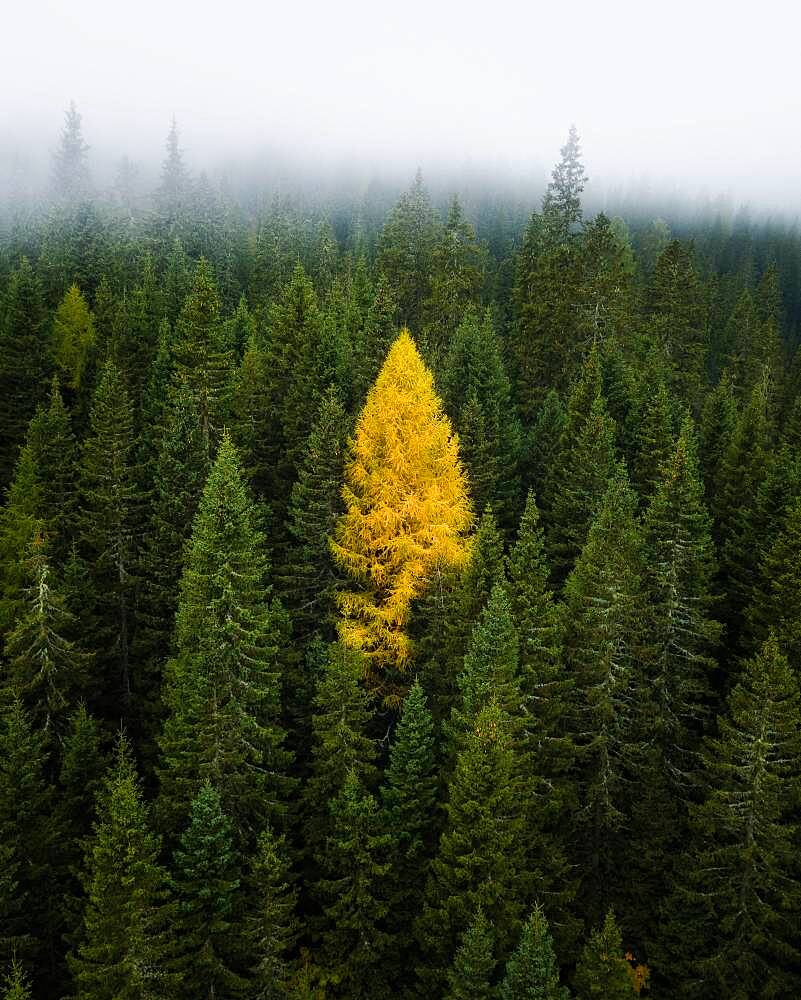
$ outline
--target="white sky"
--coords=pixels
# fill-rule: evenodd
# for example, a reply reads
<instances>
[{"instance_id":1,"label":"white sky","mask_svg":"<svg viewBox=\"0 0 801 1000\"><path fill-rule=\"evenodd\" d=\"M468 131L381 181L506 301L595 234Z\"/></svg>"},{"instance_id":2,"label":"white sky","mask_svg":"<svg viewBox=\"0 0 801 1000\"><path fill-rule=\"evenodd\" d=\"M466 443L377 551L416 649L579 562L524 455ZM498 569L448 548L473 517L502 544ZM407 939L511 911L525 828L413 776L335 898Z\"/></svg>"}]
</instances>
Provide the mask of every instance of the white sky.
<instances>
[{"instance_id":1,"label":"white sky","mask_svg":"<svg viewBox=\"0 0 801 1000\"><path fill-rule=\"evenodd\" d=\"M794 215L801 207L801 2L717 0L516 0L407 0L390 4L375 0L249 0L8 0L2 19L4 37L0 57L0 146L5 150L54 147L66 104L73 97L84 117L85 134L96 152L158 160L171 114L177 115L189 161L197 167L223 156L275 145L320 158L417 164L442 160L520 166L528 162L553 163L571 121L579 127L589 173L607 184L644 176L656 185L676 182L689 193L729 194L766 207L783 203Z\"/></svg>"}]
</instances>

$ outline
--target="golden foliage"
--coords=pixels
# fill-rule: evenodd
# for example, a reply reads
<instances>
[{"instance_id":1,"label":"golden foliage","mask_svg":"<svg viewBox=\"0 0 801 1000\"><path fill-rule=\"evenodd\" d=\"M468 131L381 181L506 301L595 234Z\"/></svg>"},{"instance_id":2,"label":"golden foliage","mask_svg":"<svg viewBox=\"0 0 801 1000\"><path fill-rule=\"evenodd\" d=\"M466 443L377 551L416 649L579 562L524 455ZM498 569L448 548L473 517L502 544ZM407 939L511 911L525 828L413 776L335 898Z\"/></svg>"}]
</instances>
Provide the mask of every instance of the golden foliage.
<instances>
[{"instance_id":1,"label":"golden foliage","mask_svg":"<svg viewBox=\"0 0 801 1000\"><path fill-rule=\"evenodd\" d=\"M405 671L412 651L406 631L412 602L422 594L435 571L462 568L468 556L467 534L473 519L466 477L458 456L458 440L434 390L433 379L418 352L408 330L403 330L392 346L358 420L347 463L343 491L346 508L331 545L336 560L356 586L338 595L340 640L365 655L372 684L391 701L393 693L386 671Z\"/></svg>"}]
</instances>

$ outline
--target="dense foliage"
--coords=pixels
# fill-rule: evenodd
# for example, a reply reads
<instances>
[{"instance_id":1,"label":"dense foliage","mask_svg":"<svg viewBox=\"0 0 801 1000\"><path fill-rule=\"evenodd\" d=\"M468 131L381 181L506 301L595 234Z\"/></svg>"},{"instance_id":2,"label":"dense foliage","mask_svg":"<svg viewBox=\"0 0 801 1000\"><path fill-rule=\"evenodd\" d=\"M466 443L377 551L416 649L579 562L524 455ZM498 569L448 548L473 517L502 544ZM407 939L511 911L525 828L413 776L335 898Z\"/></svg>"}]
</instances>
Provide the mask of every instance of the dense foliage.
<instances>
[{"instance_id":1,"label":"dense foliage","mask_svg":"<svg viewBox=\"0 0 801 1000\"><path fill-rule=\"evenodd\" d=\"M793 228L711 216L650 219L638 209L584 218L580 140L572 129L539 209L526 220L515 203L432 201L420 174L398 201L241 200L188 171L173 122L160 184L150 199L120 184L112 198L94 193L79 113L68 111L48 206L5 205L0 238L0 965L5 998L276 1000L414 998L760 998L801 996L801 354L801 237Z\"/></svg>"}]
</instances>

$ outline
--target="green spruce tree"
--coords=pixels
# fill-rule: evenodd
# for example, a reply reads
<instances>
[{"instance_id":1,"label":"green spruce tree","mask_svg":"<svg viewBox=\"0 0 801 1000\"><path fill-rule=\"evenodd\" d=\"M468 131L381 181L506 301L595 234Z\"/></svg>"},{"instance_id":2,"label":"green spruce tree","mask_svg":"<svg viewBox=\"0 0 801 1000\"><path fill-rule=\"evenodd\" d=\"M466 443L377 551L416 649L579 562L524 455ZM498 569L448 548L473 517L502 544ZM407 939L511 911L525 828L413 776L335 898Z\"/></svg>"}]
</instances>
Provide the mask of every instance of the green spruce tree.
<instances>
[{"instance_id":1,"label":"green spruce tree","mask_svg":"<svg viewBox=\"0 0 801 1000\"><path fill-rule=\"evenodd\" d=\"M473 227L465 217L458 197L453 196L445 224L438 234L438 239L431 253L431 294L423 306L424 323L422 339L432 364L436 368L457 328L469 309L478 305L485 278L486 251L478 241Z\"/></svg>"},{"instance_id":2,"label":"green spruce tree","mask_svg":"<svg viewBox=\"0 0 801 1000\"><path fill-rule=\"evenodd\" d=\"M94 835L87 852L84 885L86 898L80 944L69 958L76 996L82 1000L109 1000L120 997L142 1000L148 998L173 997L178 984L168 970L169 953L165 903L166 874L159 864L160 842L150 829L148 810L144 802L127 740L121 735L118 741L115 761L101 793Z\"/></svg>"},{"instance_id":3,"label":"green spruce tree","mask_svg":"<svg viewBox=\"0 0 801 1000\"><path fill-rule=\"evenodd\" d=\"M254 505L242 477L237 454L229 439L224 438L204 489L194 521L181 580L174 641L175 655L167 667L164 698L168 714L159 743L161 749L159 810L166 828L174 831L186 821L191 803L207 779L221 792L225 812L232 818L237 846L251 840L280 805L286 756L282 748L284 735L279 723L279 685L275 608L270 603L264 540L257 524Z\"/></svg>"},{"instance_id":4,"label":"green spruce tree","mask_svg":"<svg viewBox=\"0 0 801 1000\"><path fill-rule=\"evenodd\" d=\"M410 949L414 947L413 932L414 921L420 909L430 857L433 851L433 836L437 795L437 783L433 719L427 708L425 695L419 681L414 681L404 701L391 745L384 783L381 789L382 826L391 836L389 855L390 866L386 879L388 907L387 928L392 937L393 947L387 961L393 972L390 981L399 981L403 975L403 963L407 962Z\"/></svg>"},{"instance_id":5,"label":"green spruce tree","mask_svg":"<svg viewBox=\"0 0 801 1000\"><path fill-rule=\"evenodd\" d=\"M559 967L555 955L553 941L543 909L537 904L523 927L518 945L506 965L505 975L500 986L499 994L500 1000L567 1000L569 994L567 988L560 985Z\"/></svg>"},{"instance_id":6,"label":"green spruce tree","mask_svg":"<svg viewBox=\"0 0 801 1000\"><path fill-rule=\"evenodd\" d=\"M446 1000L490 1000L495 994L491 983L496 963L493 952L493 930L479 905L472 922L462 936L461 942L447 975L448 986L445 994Z\"/></svg>"},{"instance_id":7,"label":"green spruce tree","mask_svg":"<svg viewBox=\"0 0 801 1000\"><path fill-rule=\"evenodd\" d=\"M33 725L20 700L6 695L0 713L0 861L2 869L0 880L0 960L4 966L16 953L32 968L36 968L43 988L46 982L53 986L59 945L58 900L59 889L55 879L54 855L61 831L53 820L54 793L44 774L48 763L45 735Z\"/></svg>"},{"instance_id":8,"label":"green spruce tree","mask_svg":"<svg viewBox=\"0 0 801 1000\"><path fill-rule=\"evenodd\" d=\"M290 955L297 933L295 913L297 892L292 888L286 857L287 849L285 839L276 835L268 826L259 837L248 880L251 899L246 925L249 950L251 956L254 1000L281 1000L289 995L292 968Z\"/></svg>"},{"instance_id":9,"label":"green spruce tree","mask_svg":"<svg viewBox=\"0 0 801 1000\"><path fill-rule=\"evenodd\" d=\"M576 996L581 1000L627 1000L636 995L628 964L623 954L621 933L615 919L614 913L611 909L606 915L603 924L593 931L580 956L575 975Z\"/></svg>"},{"instance_id":10,"label":"green spruce tree","mask_svg":"<svg viewBox=\"0 0 801 1000\"><path fill-rule=\"evenodd\" d=\"M176 912L172 928L176 946L173 967L180 981L179 995L191 1000L201 997L210 1000L218 996L237 996L245 994L247 982L231 967L239 946L237 922L241 917L241 883L238 860L232 841L231 822L222 810L220 795L207 781L201 787L191 805L189 824L181 835L173 857L173 875L170 882Z\"/></svg>"},{"instance_id":11,"label":"green spruce tree","mask_svg":"<svg viewBox=\"0 0 801 1000\"><path fill-rule=\"evenodd\" d=\"M445 980L450 961L460 939L480 904L495 927L499 955L507 954L519 932L521 908L526 904L519 891L526 881L524 824L525 812L520 803L519 770L510 720L494 700L480 711L471 730L464 735L448 790L445 827L427 884L424 903L415 929L424 957L418 972L425 989L438 989Z\"/></svg>"},{"instance_id":12,"label":"green spruce tree","mask_svg":"<svg viewBox=\"0 0 801 1000\"><path fill-rule=\"evenodd\" d=\"M6 486L10 480L20 446L23 442L26 430L38 404L44 397L52 363L47 336L47 314L41 282L27 259L23 257L18 266L9 276L0 308L0 429L0 486Z\"/></svg>"},{"instance_id":13,"label":"green spruce tree","mask_svg":"<svg viewBox=\"0 0 801 1000\"><path fill-rule=\"evenodd\" d=\"M2 996L4 1000L31 1000L31 995L29 981L23 970L21 963L15 959L12 962L11 967L5 979Z\"/></svg>"},{"instance_id":14,"label":"green spruce tree","mask_svg":"<svg viewBox=\"0 0 801 1000\"><path fill-rule=\"evenodd\" d=\"M290 542L285 567L280 576L281 589L286 603L292 614L294 635L303 643L316 633L328 640L333 639L332 620L335 614L334 594L338 584L338 576L331 557L329 538L333 536L335 526L344 509L341 493L346 439L350 423L335 390L331 388L321 400L316 420L309 435L305 451L290 498L288 528Z\"/></svg>"},{"instance_id":15,"label":"green spruce tree","mask_svg":"<svg viewBox=\"0 0 801 1000\"><path fill-rule=\"evenodd\" d=\"M139 731L152 746L159 729L163 713L160 701L163 666L169 657L185 550L209 467L207 447L194 397L187 386L179 382L171 386L165 406L163 428L156 457L139 569L141 580L132 685L135 696Z\"/></svg>"},{"instance_id":16,"label":"green spruce tree","mask_svg":"<svg viewBox=\"0 0 801 1000\"><path fill-rule=\"evenodd\" d=\"M479 419L484 438L484 447L471 456L468 450L465 459L474 489L473 494L478 510L491 503L504 527L510 527L517 513L519 484L515 474L520 448L520 430L512 411L510 382L505 370L500 344L494 330L491 313L487 311L482 320L476 312L468 312L456 330L443 366L442 387L447 409L460 436L460 449L464 455L466 440ZM476 483L485 486L483 490L475 490Z\"/></svg>"},{"instance_id":17,"label":"green spruce tree","mask_svg":"<svg viewBox=\"0 0 801 1000\"><path fill-rule=\"evenodd\" d=\"M550 473L545 492L548 515L548 547L555 581L560 585L572 567L586 539L588 530L605 494L616 467L615 445L616 429L613 421L608 414L602 392L600 359L597 349L593 347L572 390L557 460Z\"/></svg>"},{"instance_id":18,"label":"green spruce tree","mask_svg":"<svg viewBox=\"0 0 801 1000\"><path fill-rule=\"evenodd\" d=\"M359 654L336 642L330 646L317 681L313 704L311 770L304 792L304 845L308 856L322 863L331 826L330 804L341 792L347 775L352 771L365 783L372 783L374 775L373 762L376 756L376 748L367 731L371 716L370 698L363 684L364 665Z\"/></svg>"},{"instance_id":19,"label":"green spruce tree","mask_svg":"<svg viewBox=\"0 0 801 1000\"><path fill-rule=\"evenodd\" d=\"M800 788L799 749L801 738L801 712L798 682L772 634L755 657L746 662L728 701L728 711L720 718L718 736L708 738L703 759L709 788L704 802L693 810L694 843L663 936L669 946L663 962L673 968L673 980L687 997L793 996L799 989L797 929L801 905L795 810Z\"/></svg>"},{"instance_id":20,"label":"green spruce tree","mask_svg":"<svg viewBox=\"0 0 801 1000\"><path fill-rule=\"evenodd\" d=\"M626 841L630 770L634 740L633 717L644 609L643 542L636 516L637 501L624 472L614 479L592 526L583 551L565 586L565 662L574 681L572 733L576 753L575 790L579 806L572 819L572 859L580 875L579 899L582 911L594 921L623 888L618 877Z\"/></svg>"},{"instance_id":21,"label":"green spruce tree","mask_svg":"<svg viewBox=\"0 0 801 1000\"><path fill-rule=\"evenodd\" d=\"M74 629L74 617L65 606L64 600L56 586L46 558L42 555L31 559L31 578L27 596L27 610L6 639L5 652L8 662L5 683L23 699L35 725L61 739L66 728L67 716L90 686L91 659L68 636Z\"/></svg>"},{"instance_id":22,"label":"green spruce tree","mask_svg":"<svg viewBox=\"0 0 801 1000\"><path fill-rule=\"evenodd\" d=\"M349 769L339 794L330 802L332 825L323 868L325 876L317 888L324 902L321 941L321 956L327 989L335 996L354 998L378 998L386 994L385 955L390 940L382 925L388 908L381 889L389 867L385 859L391 835L381 830L381 815L375 798L366 791L354 769Z\"/></svg>"},{"instance_id":23,"label":"green spruce tree","mask_svg":"<svg viewBox=\"0 0 801 1000\"><path fill-rule=\"evenodd\" d=\"M402 325L421 331L424 305L432 293L431 283L435 251L439 237L439 225L419 169L412 186L403 194L387 220L379 239L376 266L386 277L397 305L398 317Z\"/></svg>"},{"instance_id":24,"label":"green spruce tree","mask_svg":"<svg viewBox=\"0 0 801 1000\"><path fill-rule=\"evenodd\" d=\"M90 568L90 578L87 582L84 624L87 650L95 655L97 670L102 679L99 705L112 717L129 712L131 693L130 647L134 630L134 613L141 525L142 499L137 477L132 407L122 373L110 359L104 366L92 405L90 433L83 445L80 475L80 514L79 525L80 551Z\"/></svg>"},{"instance_id":25,"label":"green spruce tree","mask_svg":"<svg viewBox=\"0 0 801 1000\"><path fill-rule=\"evenodd\" d=\"M201 429L209 449L216 445L222 430L225 404L225 393L233 363L233 355L225 340L220 313L220 303L216 281L210 264L202 257L196 267L190 292L185 300L176 324L174 345L175 371L179 380L187 385L194 397L200 418Z\"/></svg>"}]
</instances>

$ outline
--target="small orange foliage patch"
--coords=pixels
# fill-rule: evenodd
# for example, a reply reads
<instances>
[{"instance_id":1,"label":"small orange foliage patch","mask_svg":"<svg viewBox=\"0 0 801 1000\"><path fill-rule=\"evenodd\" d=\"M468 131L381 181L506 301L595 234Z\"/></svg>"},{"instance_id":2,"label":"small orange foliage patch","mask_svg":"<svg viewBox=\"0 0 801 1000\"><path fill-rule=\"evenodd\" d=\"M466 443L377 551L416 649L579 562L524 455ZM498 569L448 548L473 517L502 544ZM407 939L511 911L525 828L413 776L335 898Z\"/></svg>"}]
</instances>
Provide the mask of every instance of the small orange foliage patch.
<instances>
[{"instance_id":1,"label":"small orange foliage patch","mask_svg":"<svg viewBox=\"0 0 801 1000\"><path fill-rule=\"evenodd\" d=\"M628 964L628 971L634 991L639 995L643 990L648 988L648 983L650 975L650 971L648 966L637 962L634 956L631 952L626 952L625 957Z\"/></svg>"}]
</instances>

